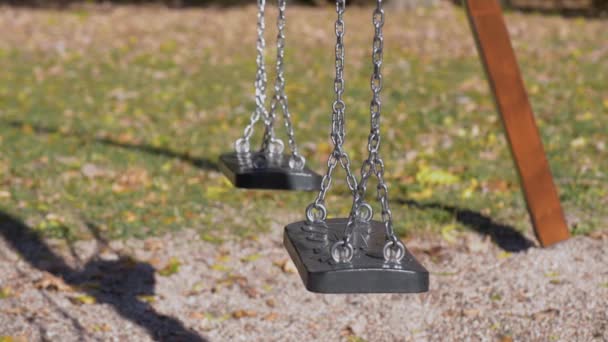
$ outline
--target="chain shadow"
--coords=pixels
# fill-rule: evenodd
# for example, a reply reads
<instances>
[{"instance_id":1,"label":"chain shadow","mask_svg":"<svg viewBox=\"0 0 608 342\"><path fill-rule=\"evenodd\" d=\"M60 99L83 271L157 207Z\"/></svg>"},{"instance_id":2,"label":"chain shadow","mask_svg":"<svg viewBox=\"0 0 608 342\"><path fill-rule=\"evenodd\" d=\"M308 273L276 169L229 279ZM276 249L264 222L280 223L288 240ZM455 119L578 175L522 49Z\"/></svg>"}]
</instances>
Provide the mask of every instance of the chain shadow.
<instances>
[{"instance_id":1,"label":"chain shadow","mask_svg":"<svg viewBox=\"0 0 608 342\"><path fill-rule=\"evenodd\" d=\"M483 236L489 236L498 247L509 252L521 252L535 246L534 242L529 239L513 227L496 222L491 218L480 213L471 210L443 204L439 203L421 203L413 200L401 199L395 200L399 204L422 210L431 209L437 209L445 211L453 215L457 221L473 231Z\"/></svg>"},{"instance_id":2,"label":"chain shadow","mask_svg":"<svg viewBox=\"0 0 608 342\"><path fill-rule=\"evenodd\" d=\"M118 141L105 137L87 137L87 132L75 132L65 133L56 128L33 124L23 121L13 120L5 122L11 127L16 128L20 128L26 125L30 125L35 132L45 134L59 134L63 136L75 138L84 143L91 142L120 148L128 150L132 150L165 157L179 159L201 169L211 171L219 171L218 164L207 158L197 158L192 156L188 153L180 153L168 149L142 144L127 143Z\"/></svg>"},{"instance_id":3,"label":"chain shadow","mask_svg":"<svg viewBox=\"0 0 608 342\"><path fill-rule=\"evenodd\" d=\"M150 264L137 261L123 254L117 260L103 260L97 252L82 268L76 268L69 266L63 258L55 253L51 249L36 232L19 220L5 213L0 211L0 234L11 247L16 252L33 267L61 278L68 284L72 286L77 286L88 295L94 297L97 303L108 304L124 318L145 329L151 338L157 341L185 341L202 342L207 340L193 331L187 328L177 319L157 312L149 303L141 299L141 296L150 296L155 294L155 286L154 269ZM103 239L96 226L89 223L87 226L102 248L107 248L108 242ZM82 337L86 331L77 331ZM78 325L77 330L84 329Z\"/></svg>"}]
</instances>

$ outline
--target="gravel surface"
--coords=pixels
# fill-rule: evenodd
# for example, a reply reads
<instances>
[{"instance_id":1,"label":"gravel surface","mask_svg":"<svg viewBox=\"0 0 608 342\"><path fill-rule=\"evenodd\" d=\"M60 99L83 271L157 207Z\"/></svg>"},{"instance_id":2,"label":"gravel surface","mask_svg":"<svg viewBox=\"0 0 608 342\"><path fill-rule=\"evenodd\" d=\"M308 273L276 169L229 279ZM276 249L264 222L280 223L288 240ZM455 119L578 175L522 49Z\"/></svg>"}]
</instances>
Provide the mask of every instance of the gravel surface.
<instances>
[{"instance_id":1,"label":"gravel surface","mask_svg":"<svg viewBox=\"0 0 608 342\"><path fill-rule=\"evenodd\" d=\"M608 341L608 235L606 231L591 237L578 237L548 249L531 248L521 253L506 253L489 240L472 233L461 233L450 243L436 236L416 237L406 242L407 246L431 272L431 289L427 294L405 295L318 295L305 291L282 245L282 226L275 222L271 233L252 240L215 245L200 240L195 232L187 230L160 238L124 241L83 241L70 245L57 241L44 242L19 232L23 227L17 222L0 222L3 237L0 241L0 301L0 335L11 336L16 340L91 341L201 341L333 341L341 339L351 341L455 341L459 340L502 341Z\"/></svg>"}]
</instances>

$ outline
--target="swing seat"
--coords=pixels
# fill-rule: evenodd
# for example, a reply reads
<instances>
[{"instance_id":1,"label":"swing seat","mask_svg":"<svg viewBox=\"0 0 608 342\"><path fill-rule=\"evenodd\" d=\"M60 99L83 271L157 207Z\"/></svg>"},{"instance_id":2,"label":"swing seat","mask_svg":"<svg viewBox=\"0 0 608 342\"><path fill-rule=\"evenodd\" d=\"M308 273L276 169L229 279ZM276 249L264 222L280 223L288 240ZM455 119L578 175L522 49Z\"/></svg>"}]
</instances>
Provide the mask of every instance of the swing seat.
<instances>
[{"instance_id":1,"label":"swing seat","mask_svg":"<svg viewBox=\"0 0 608 342\"><path fill-rule=\"evenodd\" d=\"M344 229L348 221L347 218L328 219L325 223L309 224L305 221L293 223L285 227L284 236L284 244L297 269L307 289L312 292L323 293L418 293L428 291L429 283L429 273L406 249L404 258L399 263L386 263L383 256L384 238L384 223L376 221L355 223L351 242L355 250L353 260L349 263L339 264L334 261L330 255L330 247L343 236Z\"/></svg>"},{"instance_id":2,"label":"swing seat","mask_svg":"<svg viewBox=\"0 0 608 342\"><path fill-rule=\"evenodd\" d=\"M289 167L289 163L290 155L281 154L275 155L268 155L262 152L241 153L233 152L224 154L220 156L219 168L232 183L236 188L257 189L282 190L313 191L320 189L322 177L306 167L300 170L296 170Z\"/></svg>"}]
</instances>

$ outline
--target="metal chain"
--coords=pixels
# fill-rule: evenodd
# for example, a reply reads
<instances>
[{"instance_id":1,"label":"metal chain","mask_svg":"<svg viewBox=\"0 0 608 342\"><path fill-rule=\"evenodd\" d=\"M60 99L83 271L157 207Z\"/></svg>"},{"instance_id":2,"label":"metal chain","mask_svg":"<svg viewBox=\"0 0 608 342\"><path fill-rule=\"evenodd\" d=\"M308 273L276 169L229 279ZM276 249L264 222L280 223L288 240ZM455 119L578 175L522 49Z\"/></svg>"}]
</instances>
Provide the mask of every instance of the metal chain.
<instances>
[{"instance_id":1,"label":"metal chain","mask_svg":"<svg viewBox=\"0 0 608 342\"><path fill-rule=\"evenodd\" d=\"M250 150L250 139L254 131L254 126L261 117L266 121L268 116L268 113L265 106L266 98L267 74L265 64L265 51L266 45L264 36L265 28L265 10L266 0L258 0L257 29L257 37L256 48L257 52L256 61L257 67L255 83L255 108L251 115L249 124L244 130L243 136L235 142L235 149L237 153L248 153Z\"/></svg>"},{"instance_id":2,"label":"metal chain","mask_svg":"<svg viewBox=\"0 0 608 342\"><path fill-rule=\"evenodd\" d=\"M283 61L281 55L282 51L281 51L284 46L284 34L281 38L281 28L279 25L282 23L284 27L285 19L284 12L281 11L281 4L279 0L279 15L277 21L277 25L279 32L277 35L277 77L274 86L274 94L270 103L270 109L267 116L264 119L265 130L261 149L264 152L274 154L281 154L285 148L283 141L275 137L274 126L277 117L276 113L277 101L276 99L279 94L281 83L282 81L285 86L285 79L279 66L283 67L282 65Z\"/></svg>"},{"instance_id":3,"label":"metal chain","mask_svg":"<svg viewBox=\"0 0 608 342\"><path fill-rule=\"evenodd\" d=\"M276 116L277 106L280 106L283 115L285 128L286 128L289 146L292 153L289 164L291 168L300 169L304 167L305 163L305 158L299 154L289 109L288 100L285 90L286 81L284 68L285 48L286 8L287 0L278 0L277 35L277 49L276 72L276 77L274 89L274 94L272 98L269 113L270 122L267 122L262 149L266 150L271 147L274 137L274 123ZM275 143L278 140L282 144L281 140L275 139Z\"/></svg>"},{"instance_id":4,"label":"metal chain","mask_svg":"<svg viewBox=\"0 0 608 342\"><path fill-rule=\"evenodd\" d=\"M350 246L350 241L356 219L361 218L369 221L373 215L372 207L365 202L365 197L368 180L372 174L376 176L378 182L377 187L377 196L382 208L382 220L384 224L387 239L383 251L385 261L399 262L405 254L405 248L393 231L392 214L389 203L388 187L385 182L384 177L385 167L379 152L381 140L380 127L382 103L380 94L383 86L383 77L382 73L384 40L382 29L385 21L385 14L382 0L377 0L372 22L375 29L372 48L373 73L371 77L370 84L373 96L370 105L370 132L367 145L368 157L363 163L361 169L361 178L358 185L348 222L341 245L345 247Z\"/></svg>"},{"instance_id":5,"label":"metal chain","mask_svg":"<svg viewBox=\"0 0 608 342\"><path fill-rule=\"evenodd\" d=\"M343 99L343 95L345 90L344 69L345 59L345 48L344 44L345 26L344 18L345 8L345 0L336 0L336 5L337 19L335 23L336 44L335 49L335 79L334 83L335 99L332 106L332 119L331 138L334 148L329 157L327 164L327 171L322 179L320 191L313 203L308 206L306 210L306 218L309 223L317 223L324 222L327 215L327 211L325 205L325 199L327 192L331 186L333 172L338 164L346 171L346 182L354 197L357 192L357 180L350 168L350 160L343 147L345 136L345 113L346 105Z\"/></svg>"}]
</instances>

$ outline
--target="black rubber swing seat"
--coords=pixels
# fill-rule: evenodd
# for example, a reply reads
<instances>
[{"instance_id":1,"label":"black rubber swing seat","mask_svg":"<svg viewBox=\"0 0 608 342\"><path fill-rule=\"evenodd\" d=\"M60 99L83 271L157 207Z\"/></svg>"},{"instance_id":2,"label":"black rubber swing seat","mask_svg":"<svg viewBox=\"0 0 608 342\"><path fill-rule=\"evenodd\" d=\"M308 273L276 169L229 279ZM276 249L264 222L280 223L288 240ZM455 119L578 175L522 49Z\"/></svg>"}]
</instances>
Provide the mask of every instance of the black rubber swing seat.
<instances>
[{"instance_id":1,"label":"black rubber swing seat","mask_svg":"<svg viewBox=\"0 0 608 342\"><path fill-rule=\"evenodd\" d=\"M294 263L307 289L312 292L325 293L418 293L428 291L429 283L429 273L406 249L403 259L397 263L388 263L384 261L383 250L385 241L384 224L378 221L364 222L357 222L354 228L351 242L355 250L353 260L349 263L341 264L335 262L330 256L330 247L341 238L348 219L344 218L328 219L326 223L314 224L309 224L305 221L293 223L285 227L284 236L284 244Z\"/></svg>"},{"instance_id":2,"label":"black rubber swing seat","mask_svg":"<svg viewBox=\"0 0 608 342\"><path fill-rule=\"evenodd\" d=\"M280 154L272 155L268 155L262 152L239 153L233 152L224 154L220 156L219 168L232 183L236 188L258 189L281 190L314 191L320 189L322 177L313 171L306 167L300 170L290 168L289 163L290 155Z\"/></svg>"}]
</instances>

